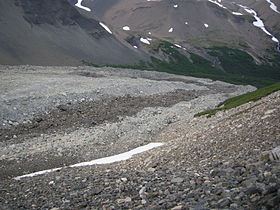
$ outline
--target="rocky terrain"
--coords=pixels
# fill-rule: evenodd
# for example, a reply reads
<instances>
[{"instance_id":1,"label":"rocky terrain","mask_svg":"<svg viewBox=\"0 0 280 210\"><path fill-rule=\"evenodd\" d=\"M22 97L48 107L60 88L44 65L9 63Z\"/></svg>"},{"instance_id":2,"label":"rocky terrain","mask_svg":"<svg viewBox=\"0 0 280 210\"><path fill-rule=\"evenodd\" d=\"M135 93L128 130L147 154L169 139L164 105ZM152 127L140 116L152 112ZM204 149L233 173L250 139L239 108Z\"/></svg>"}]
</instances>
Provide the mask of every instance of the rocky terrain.
<instances>
[{"instance_id":1,"label":"rocky terrain","mask_svg":"<svg viewBox=\"0 0 280 210\"><path fill-rule=\"evenodd\" d=\"M251 86L238 86L221 82L156 72L109 68L69 67L1 66L0 137L0 205L2 209L187 209L208 209L212 208L225 209L278 209L280 198L280 164L274 149L279 146L280 140L279 113L280 93L276 92L267 97L224 112L220 112L210 118L205 117L193 118L194 114L214 106L226 99L255 89ZM65 166L122 153L153 142L164 143L163 145L124 161L111 164L70 168ZM54 172L32 177L13 179L16 177L34 172L61 167Z\"/></svg>"},{"instance_id":2,"label":"rocky terrain","mask_svg":"<svg viewBox=\"0 0 280 210\"><path fill-rule=\"evenodd\" d=\"M35 0L14 0L8 1L0 0L0 26L2 29L0 32L0 64L21 65L19 64L42 65L81 65L83 60L85 60L100 64L132 64L141 59L146 59L142 53L129 48L123 44L113 35L107 32L100 24L101 20L96 19L96 17L86 17L81 10L80 13L75 6L70 4L67 0L43 0L39 2Z\"/></svg>"}]
</instances>

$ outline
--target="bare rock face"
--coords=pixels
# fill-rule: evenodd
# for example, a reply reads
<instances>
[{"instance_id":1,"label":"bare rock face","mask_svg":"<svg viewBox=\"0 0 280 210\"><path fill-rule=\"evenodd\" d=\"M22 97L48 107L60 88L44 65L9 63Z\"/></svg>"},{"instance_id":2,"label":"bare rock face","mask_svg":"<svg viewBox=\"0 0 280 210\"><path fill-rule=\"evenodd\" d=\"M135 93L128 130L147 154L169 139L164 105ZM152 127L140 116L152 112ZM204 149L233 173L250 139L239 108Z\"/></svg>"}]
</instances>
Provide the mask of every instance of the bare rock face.
<instances>
[{"instance_id":1,"label":"bare rock face","mask_svg":"<svg viewBox=\"0 0 280 210\"><path fill-rule=\"evenodd\" d=\"M37 1L33 0L13 0L8 2L4 1L0 1L0 24L1 28L0 49L0 64L29 64L52 65L81 65L83 60L101 64L132 64L136 62L141 58L145 60L145 56L143 53L134 51L125 45L112 34L108 33L100 24L100 21L93 16L89 17L84 15L78 11L78 7L71 4L66 0Z\"/></svg>"},{"instance_id":2,"label":"bare rock face","mask_svg":"<svg viewBox=\"0 0 280 210\"><path fill-rule=\"evenodd\" d=\"M61 25L66 26L78 26L83 29L89 34L95 38L99 38L109 36L105 29L101 26L97 20L88 18L79 13L73 5L72 5L66 0L58 0L60 1L50 0L51 1L44 0L39 2L35 0L30 0L26 1L22 0L17 0L15 4L20 7L24 10L24 18L28 23L36 25L49 24L58 27Z\"/></svg>"}]
</instances>

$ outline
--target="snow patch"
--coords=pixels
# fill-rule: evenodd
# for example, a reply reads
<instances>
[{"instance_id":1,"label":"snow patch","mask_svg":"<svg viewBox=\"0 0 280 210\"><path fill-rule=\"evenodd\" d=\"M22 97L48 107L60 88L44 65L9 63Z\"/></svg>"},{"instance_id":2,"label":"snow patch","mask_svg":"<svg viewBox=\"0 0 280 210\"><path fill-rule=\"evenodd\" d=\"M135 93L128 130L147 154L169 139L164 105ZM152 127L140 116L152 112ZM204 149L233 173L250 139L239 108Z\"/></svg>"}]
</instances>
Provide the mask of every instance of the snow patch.
<instances>
[{"instance_id":1,"label":"snow patch","mask_svg":"<svg viewBox=\"0 0 280 210\"><path fill-rule=\"evenodd\" d=\"M19 180L23 178L30 177L32 177L45 174L48 173L49 173L61 170L63 168L61 167L62 168L57 168L46 170L35 172L33 173L20 176L14 178L15 180Z\"/></svg>"},{"instance_id":2,"label":"snow patch","mask_svg":"<svg viewBox=\"0 0 280 210\"><path fill-rule=\"evenodd\" d=\"M109 33L112 34L111 30L103 23L101 22L98 23Z\"/></svg>"},{"instance_id":3,"label":"snow patch","mask_svg":"<svg viewBox=\"0 0 280 210\"><path fill-rule=\"evenodd\" d=\"M278 43L279 45L279 40L275 37L266 29L264 24L262 20L257 16L257 12L254 10L245 6L241 5L238 5L241 7L247 12L251 14L252 14L256 21L253 22L253 25L263 30L267 35L271 36L272 40L273 41Z\"/></svg>"},{"instance_id":4,"label":"snow patch","mask_svg":"<svg viewBox=\"0 0 280 210\"><path fill-rule=\"evenodd\" d=\"M132 46L136 49L139 47L136 46Z\"/></svg>"},{"instance_id":5,"label":"snow patch","mask_svg":"<svg viewBox=\"0 0 280 210\"><path fill-rule=\"evenodd\" d=\"M280 13L277 9L277 6L272 2L270 1L272 0L265 0L270 4L270 8L277 13L280 14Z\"/></svg>"},{"instance_id":6,"label":"snow patch","mask_svg":"<svg viewBox=\"0 0 280 210\"><path fill-rule=\"evenodd\" d=\"M173 28L170 28L168 32L171 33L173 32Z\"/></svg>"},{"instance_id":7,"label":"snow patch","mask_svg":"<svg viewBox=\"0 0 280 210\"><path fill-rule=\"evenodd\" d=\"M210 26L208 24L204 24L205 28L208 28Z\"/></svg>"},{"instance_id":8,"label":"snow patch","mask_svg":"<svg viewBox=\"0 0 280 210\"><path fill-rule=\"evenodd\" d=\"M150 45L150 43L148 39L141 37L140 40L141 42L146 44Z\"/></svg>"},{"instance_id":9,"label":"snow patch","mask_svg":"<svg viewBox=\"0 0 280 210\"><path fill-rule=\"evenodd\" d=\"M110 164L112 163L130 159L133 156L137 154L142 153L144 152L163 145L162 143L150 143L150 144L136 148L130 151L116 155L98 159L92 161L79 163L74 165L70 166L72 168L74 167L89 166L100 164Z\"/></svg>"},{"instance_id":10,"label":"snow patch","mask_svg":"<svg viewBox=\"0 0 280 210\"><path fill-rule=\"evenodd\" d=\"M188 22L185 22L185 25L188 25Z\"/></svg>"},{"instance_id":11,"label":"snow patch","mask_svg":"<svg viewBox=\"0 0 280 210\"><path fill-rule=\"evenodd\" d=\"M81 5L81 4L83 0L78 0L78 2L74 5L80 8L89 12L91 11L91 9L87 7Z\"/></svg>"},{"instance_id":12,"label":"snow patch","mask_svg":"<svg viewBox=\"0 0 280 210\"><path fill-rule=\"evenodd\" d=\"M130 29L130 27L128 26L124 26L123 29L125 31L129 31Z\"/></svg>"},{"instance_id":13,"label":"snow patch","mask_svg":"<svg viewBox=\"0 0 280 210\"><path fill-rule=\"evenodd\" d=\"M215 4L224 9L228 9L226 7L216 1L212 0L207 0L210 2ZM219 2L221 2L220 0Z\"/></svg>"},{"instance_id":14,"label":"snow patch","mask_svg":"<svg viewBox=\"0 0 280 210\"><path fill-rule=\"evenodd\" d=\"M32 177L45 174L48 173L54 172L65 168L72 168L76 167L89 166L103 164L109 164L122 161L125 160L127 160L133 157L134 155L142 153L152 149L163 145L163 143L149 143L149 144L142 146L136 148L127 152L116 155L98 159L86 162L82 162L77 164L71 165L67 167L56 168L32 173L21 176L16 177L13 179L18 180L28 177Z\"/></svg>"},{"instance_id":15,"label":"snow patch","mask_svg":"<svg viewBox=\"0 0 280 210\"><path fill-rule=\"evenodd\" d=\"M237 12L232 12L233 16L234 15L242 16L244 14Z\"/></svg>"},{"instance_id":16,"label":"snow patch","mask_svg":"<svg viewBox=\"0 0 280 210\"><path fill-rule=\"evenodd\" d=\"M181 48L183 47L178 44L174 44L176 47Z\"/></svg>"},{"instance_id":17,"label":"snow patch","mask_svg":"<svg viewBox=\"0 0 280 210\"><path fill-rule=\"evenodd\" d=\"M176 8L178 7L178 6L177 4L172 7Z\"/></svg>"}]
</instances>

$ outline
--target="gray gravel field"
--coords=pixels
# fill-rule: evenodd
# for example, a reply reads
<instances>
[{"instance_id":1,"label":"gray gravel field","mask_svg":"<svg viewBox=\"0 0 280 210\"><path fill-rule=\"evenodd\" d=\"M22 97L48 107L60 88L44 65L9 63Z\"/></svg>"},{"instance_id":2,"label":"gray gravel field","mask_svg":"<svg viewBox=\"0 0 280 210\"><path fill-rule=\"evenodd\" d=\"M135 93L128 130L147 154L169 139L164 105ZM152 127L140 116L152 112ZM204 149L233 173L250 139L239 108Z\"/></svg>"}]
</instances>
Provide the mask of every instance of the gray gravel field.
<instances>
[{"instance_id":1,"label":"gray gravel field","mask_svg":"<svg viewBox=\"0 0 280 210\"><path fill-rule=\"evenodd\" d=\"M5 116L6 121L13 117L14 121L8 125L3 125L0 132L0 209L8 209L146 209L265 209L279 210L280 204L280 126L279 118L280 91L274 93L255 102L250 102L239 107L218 113L210 118L205 117L193 118L195 113L213 107L225 99L255 89L249 86L239 86L207 80L171 75L163 73L105 68L99 69L84 67L75 68L69 67L2 67L1 73L5 79L1 84L2 90L1 104L6 104L6 108L1 110L1 116ZM127 160L112 164L67 168L37 176L14 179L14 177L42 170L55 168L126 152L139 146L146 145L152 142L165 143L159 147L135 156ZM24 97L28 98L27 105L21 105ZM33 90L31 96L28 90ZM19 109L14 109L17 103Z\"/></svg>"},{"instance_id":2,"label":"gray gravel field","mask_svg":"<svg viewBox=\"0 0 280 210\"><path fill-rule=\"evenodd\" d=\"M238 86L221 82L156 72L108 68L72 67L0 66L1 82L0 92L1 96L0 107L1 136L0 141L0 178L11 177L46 169L68 165L121 153L154 141L153 137L161 130L173 122L185 119L191 119L195 113L214 106L229 97L241 94L256 89L250 86ZM77 113L81 113L78 117Z\"/></svg>"}]
</instances>

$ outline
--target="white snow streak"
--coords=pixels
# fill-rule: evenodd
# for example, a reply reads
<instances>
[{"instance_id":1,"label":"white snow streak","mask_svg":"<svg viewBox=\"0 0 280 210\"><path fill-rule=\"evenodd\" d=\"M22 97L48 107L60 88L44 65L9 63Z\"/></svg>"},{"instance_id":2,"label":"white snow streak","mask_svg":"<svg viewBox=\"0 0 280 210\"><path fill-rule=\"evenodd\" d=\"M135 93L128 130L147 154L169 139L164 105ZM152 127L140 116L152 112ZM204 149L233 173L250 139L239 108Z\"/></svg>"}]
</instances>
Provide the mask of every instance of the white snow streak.
<instances>
[{"instance_id":1,"label":"white snow streak","mask_svg":"<svg viewBox=\"0 0 280 210\"><path fill-rule=\"evenodd\" d=\"M22 176L19 176L14 178L15 180L19 180L23 178L30 177L32 177L45 174L48 173L54 172L62 169L62 166L61 168L57 168L46 170L41 171L32 173L31 174L27 174Z\"/></svg>"},{"instance_id":2,"label":"white snow streak","mask_svg":"<svg viewBox=\"0 0 280 210\"><path fill-rule=\"evenodd\" d=\"M57 168L46 170L41 171L25 175L16 177L13 179L18 180L28 177L32 177L48 173L60 170L64 168L72 168L76 167L89 166L103 164L108 164L117 162L125 160L127 160L133 157L134 155L139 154L152 149L163 145L163 143L149 143L149 144L142 146L139 147L127 152L116 155L98 159L87 162L77 163L79 164L70 165L69 167Z\"/></svg>"},{"instance_id":3,"label":"white snow streak","mask_svg":"<svg viewBox=\"0 0 280 210\"><path fill-rule=\"evenodd\" d=\"M253 22L253 25L257 27L262 29L267 35L271 36L273 41L279 43L279 40L275 37L268 31L267 30L265 27L265 26L262 20L257 16L257 12L252 9L242 5L238 5L241 7L247 12L253 15L256 21Z\"/></svg>"},{"instance_id":4,"label":"white snow streak","mask_svg":"<svg viewBox=\"0 0 280 210\"><path fill-rule=\"evenodd\" d=\"M208 1L217 5L222 8L227 9L226 7L216 1L212 0L208 0ZM221 2L220 0L219 2Z\"/></svg>"},{"instance_id":5,"label":"white snow streak","mask_svg":"<svg viewBox=\"0 0 280 210\"><path fill-rule=\"evenodd\" d=\"M177 4L172 7L176 8L178 7L178 6Z\"/></svg>"},{"instance_id":6,"label":"white snow streak","mask_svg":"<svg viewBox=\"0 0 280 210\"><path fill-rule=\"evenodd\" d=\"M87 7L81 5L81 4L83 0L78 0L78 2L74 5L89 12L91 11L91 9Z\"/></svg>"},{"instance_id":7,"label":"white snow streak","mask_svg":"<svg viewBox=\"0 0 280 210\"><path fill-rule=\"evenodd\" d=\"M112 34L111 30L103 23L101 22L98 23L109 33Z\"/></svg>"},{"instance_id":8,"label":"white snow streak","mask_svg":"<svg viewBox=\"0 0 280 210\"><path fill-rule=\"evenodd\" d=\"M239 16L244 15L242 13L236 12L232 12L233 15L238 15Z\"/></svg>"},{"instance_id":9,"label":"white snow streak","mask_svg":"<svg viewBox=\"0 0 280 210\"><path fill-rule=\"evenodd\" d=\"M208 24L204 24L205 28L208 28L210 26Z\"/></svg>"},{"instance_id":10,"label":"white snow streak","mask_svg":"<svg viewBox=\"0 0 280 210\"><path fill-rule=\"evenodd\" d=\"M265 0L270 4L270 8L277 13L279 13L280 15L280 12L277 10L277 6L272 2L270 1L272 0Z\"/></svg>"},{"instance_id":11,"label":"white snow streak","mask_svg":"<svg viewBox=\"0 0 280 210\"><path fill-rule=\"evenodd\" d=\"M168 32L171 33L173 32L173 28L170 28Z\"/></svg>"},{"instance_id":12,"label":"white snow streak","mask_svg":"<svg viewBox=\"0 0 280 210\"><path fill-rule=\"evenodd\" d=\"M130 27L128 26L124 26L123 29L125 31L129 31L130 29Z\"/></svg>"},{"instance_id":13,"label":"white snow streak","mask_svg":"<svg viewBox=\"0 0 280 210\"><path fill-rule=\"evenodd\" d=\"M136 148L130 151L116 155L98 159L92 161L79 163L71 166L69 167L73 167L90 166L100 164L108 164L121 161L130 159L131 157L135 155L152 149L163 145L162 143L150 143L150 144Z\"/></svg>"},{"instance_id":14,"label":"white snow streak","mask_svg":"<svg viewBox=\"0 0 280 210\"><path fill-rule=\"evenodd\" d=\"M174 44L176 47L181 48L183 47L178 44Z\"/></svg>"},{"instance_id":15,"label":"white snow streak","mask_svg":"<svg viewBox=\"0 0 280 210\"><path fill-rule=\"evenodd\" d=\"M150 41L149 43L148 39L142 38L141 36L140 40L141 42L146 44L150 45Z\"/></svg>"}]
</instances>

